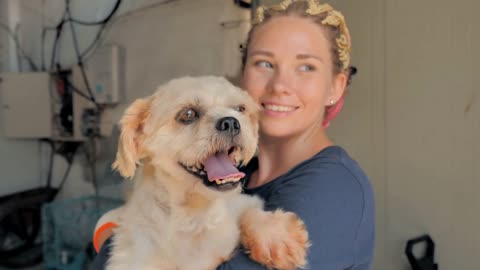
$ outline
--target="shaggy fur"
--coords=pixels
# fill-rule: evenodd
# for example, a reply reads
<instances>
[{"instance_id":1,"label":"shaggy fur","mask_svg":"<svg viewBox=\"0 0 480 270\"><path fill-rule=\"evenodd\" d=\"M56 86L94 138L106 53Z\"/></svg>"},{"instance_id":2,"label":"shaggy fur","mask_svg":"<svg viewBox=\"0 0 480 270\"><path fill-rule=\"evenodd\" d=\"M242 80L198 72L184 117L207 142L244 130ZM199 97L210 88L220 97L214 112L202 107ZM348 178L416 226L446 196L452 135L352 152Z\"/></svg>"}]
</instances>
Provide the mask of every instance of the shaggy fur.
<instances>
[{"instance_id":1,"label":"shaggy fur","mask_svg":"<svg viewBox=\"0 0 480 270\"><path fill-rule=\"evenodd\" d=\"M258 105L245 93L221 77L187 77L173 80L160 87L153 96L136 100L126 111L121 121L122 130L114 166L124 177L135 178L133 191L123 209L120 223L114 234L112 255L107 266L108 270L138 269L147 270L211 270L230 258L240 242L250 251L251 258L269 267L292 269L305 265L308 236L303 223L294 214L278 211L271 213L262 210L263 203L259 198L241 194L241 186L238 178L228 179L226 184L207 179L202 170L206 159L215 153L226 152L231 163L237 166L247 163L255 154L258 135ZM137 164L142 168L135 177ZM221 123L227 118L234 122Z\"/></svg>"}]
</instances>

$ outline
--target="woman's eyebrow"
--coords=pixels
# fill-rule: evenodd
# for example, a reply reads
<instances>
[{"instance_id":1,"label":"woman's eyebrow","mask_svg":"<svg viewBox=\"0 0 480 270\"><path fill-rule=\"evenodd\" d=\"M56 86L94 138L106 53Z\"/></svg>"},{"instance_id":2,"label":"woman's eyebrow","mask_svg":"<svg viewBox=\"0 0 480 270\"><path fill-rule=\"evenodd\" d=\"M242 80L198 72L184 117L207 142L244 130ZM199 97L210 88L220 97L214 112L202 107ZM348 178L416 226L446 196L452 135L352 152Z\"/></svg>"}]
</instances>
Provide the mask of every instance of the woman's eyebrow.
<instances>
[{"instance_id":1,"label":"woman's eyebrow","mask_svg":"<svg viewBox=\"0 0 480 270\"><path fill-rule=\"evenodd\" d=\"M251 52L250 51L250 55L262 55L272 57L274 56L274 54L270 52L262 50L256 50Z\"/></svg>"},{"instance_id":2,"label":"woman's eyebrow","mask_svg":"<svg viewBox=\"0 0 480 270\"><path fill-rule=\"evenodd\" d=\"M312 58L317 60L321 62L324 62L324 59L322 57L314 55L308 54L299 54L295 57L298 59L299 59L299 60Z\"/></svg>"}]
</instances>

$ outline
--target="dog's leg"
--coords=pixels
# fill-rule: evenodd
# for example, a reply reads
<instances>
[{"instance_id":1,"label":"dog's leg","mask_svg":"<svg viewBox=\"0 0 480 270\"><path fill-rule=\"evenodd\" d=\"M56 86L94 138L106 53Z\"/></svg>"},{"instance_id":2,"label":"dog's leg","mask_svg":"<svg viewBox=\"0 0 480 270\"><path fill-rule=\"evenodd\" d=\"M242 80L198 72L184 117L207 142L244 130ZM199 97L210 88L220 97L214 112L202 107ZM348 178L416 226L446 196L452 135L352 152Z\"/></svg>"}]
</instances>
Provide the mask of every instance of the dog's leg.
<instances>
[{"instance_id":1,"label":"dog's leg","mask_svg":"<svg viewBox=\"0 0 480 270\"><path fill-rule=\"evenodd\" d=\"M149 194L142 194L137 191L125 207L121 221L114 232L112 244L112 251L111 256L107 264L107 270L128 270L135 269L156 270L160 269L164 270L174 270L176 266L172 261L169 250L166 246L168 242L169 227L166 223L161 221L165 220L165 214L163 209L157 208L159 204L143 204L139 197L144 199L148 202L155 201L152 199L146 199Z\"/></svg>"},{"instance_id":2,"label":"dog's leg","mask_svg":"<svg viewBox=\"0 0 480 270\"><path fill-rule=\"evenodd\" d=\"M294 213L277 210L274 212L263 211L262 207L258 207L258 198L251 198L252 202L246 203L247 207L242 209L240 213L239 220L242 245L248 250L251 258L256 261L271 268L286 270L294 269L306 266L306 256L309 245L308 234L304 224ZM243 198L242 201L248 201L248 199Z\"/></svg>"},{"instance_id":3,"label":"dog's leg","mask_svg":"<svg viewBox=\"0 0 480 270\"><path fill-rule=\"evenodd\" d=\"M177 266L170 258L172 257L164 246L160 246L151 239L152 235L151 233L145 233L144 230L153 230L150 228L144 228L138 227L134 233L130 230L127 230L133 233L127 233L124 231L114 236L111 257L107 264L106 270L130 270L134 269L151 270L177 270ZM118 228L122 230L127 228Z\"/></svg>"}]
</instances>

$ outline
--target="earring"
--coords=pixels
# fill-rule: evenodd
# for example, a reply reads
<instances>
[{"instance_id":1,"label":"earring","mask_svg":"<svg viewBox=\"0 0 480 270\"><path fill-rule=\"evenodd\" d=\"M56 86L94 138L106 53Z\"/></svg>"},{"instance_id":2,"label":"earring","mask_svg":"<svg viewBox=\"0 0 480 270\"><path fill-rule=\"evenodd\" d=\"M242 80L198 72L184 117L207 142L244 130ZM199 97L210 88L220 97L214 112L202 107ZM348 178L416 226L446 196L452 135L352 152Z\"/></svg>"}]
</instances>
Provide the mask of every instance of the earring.
<instances>
[{"instance_id":1,"label":"earring","mask_svg":"<svg viewBox=\"0 0 480 270\"><path fill-rule=\"evenodd\" d=\"M330 105L334 105L335 104L335 100L331 99L333 100L330 100Z\"/></svg>"}]
</instances>

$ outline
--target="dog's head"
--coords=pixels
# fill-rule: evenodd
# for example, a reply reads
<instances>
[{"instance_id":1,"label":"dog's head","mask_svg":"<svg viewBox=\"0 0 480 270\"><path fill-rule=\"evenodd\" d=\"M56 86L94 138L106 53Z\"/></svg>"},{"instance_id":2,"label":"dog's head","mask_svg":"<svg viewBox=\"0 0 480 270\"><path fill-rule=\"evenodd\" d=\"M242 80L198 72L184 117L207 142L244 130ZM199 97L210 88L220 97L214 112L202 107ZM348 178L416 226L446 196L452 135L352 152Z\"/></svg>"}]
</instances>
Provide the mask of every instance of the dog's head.
<instances>
[{"instance_id":1,"label":"dog's head","mask_svg":"<svg viewBox=\"0 0 480 270\"><path fill-rule=\"evenodd\" d=\"M220 77L206 76L204 77L186 77L173 80L159 87L156 93L150 97L136 100L126 111L121 121L121 132L116 160L113 166L125 177L133 177L138 163L142 160L151 164L154 171L169 175L172 181L186 181L196 184L200 179L205 186L221 191L225 191L235 189L244 175L238 171L238 167L245 164L252 158L256 150L258 137L258 106L246 92L234 86L225 79Z\"/></svg>"}]
</instances>

